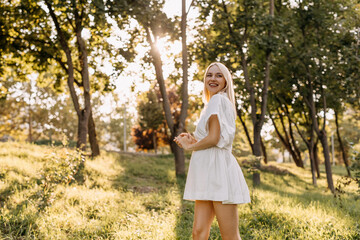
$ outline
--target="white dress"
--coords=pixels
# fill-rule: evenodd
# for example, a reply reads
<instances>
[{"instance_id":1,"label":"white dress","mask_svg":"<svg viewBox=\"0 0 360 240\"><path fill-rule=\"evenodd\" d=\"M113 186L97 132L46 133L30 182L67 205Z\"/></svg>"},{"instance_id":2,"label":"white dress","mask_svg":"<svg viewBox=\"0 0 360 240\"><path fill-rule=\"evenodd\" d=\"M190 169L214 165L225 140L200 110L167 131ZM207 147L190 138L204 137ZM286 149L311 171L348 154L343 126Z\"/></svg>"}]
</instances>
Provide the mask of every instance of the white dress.
<instances>
[{"instance_id":1,"label":"white dress","mask_svg":"<svg viewBox=\"0 0 360 240\"><path fill-rule=\"evenodd\" d=\"M249 190L238 162L232 154L232 145L235 134L235 122L236 116L233 109L232 104L228 98L226 93L219 93L212 96L210 100L201 113L200 119L194 134L195 138L199 141L208 135L208 121L211 115L217 115L220 125L220 139L216 146L206 149L192 152L185 188L184 195L184 200L205 200L220 201L224 204L241 204L250 202Z\"/></svg>"}]
</instances>

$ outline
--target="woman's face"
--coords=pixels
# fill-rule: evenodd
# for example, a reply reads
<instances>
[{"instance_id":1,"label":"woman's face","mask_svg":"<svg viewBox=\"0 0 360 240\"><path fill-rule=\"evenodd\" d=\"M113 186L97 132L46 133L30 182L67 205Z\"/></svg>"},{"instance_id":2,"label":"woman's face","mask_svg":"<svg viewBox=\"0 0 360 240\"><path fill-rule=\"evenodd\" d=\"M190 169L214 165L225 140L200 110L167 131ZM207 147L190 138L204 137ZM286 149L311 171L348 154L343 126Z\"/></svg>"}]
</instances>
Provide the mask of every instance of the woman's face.
<instances>
[{"instance_id":1,"label":"woman's face","mask_svg":"<svg viewBox=\"0 0 360 240\"><path fill-rule=\"evenodd\" d=\"M226 81L222 73L217 65L212 65L208 70L205 77L205 86L208 91L209 91L210 97L211 97L223 89L226 85Z\"/></svg>"}]
</instances>

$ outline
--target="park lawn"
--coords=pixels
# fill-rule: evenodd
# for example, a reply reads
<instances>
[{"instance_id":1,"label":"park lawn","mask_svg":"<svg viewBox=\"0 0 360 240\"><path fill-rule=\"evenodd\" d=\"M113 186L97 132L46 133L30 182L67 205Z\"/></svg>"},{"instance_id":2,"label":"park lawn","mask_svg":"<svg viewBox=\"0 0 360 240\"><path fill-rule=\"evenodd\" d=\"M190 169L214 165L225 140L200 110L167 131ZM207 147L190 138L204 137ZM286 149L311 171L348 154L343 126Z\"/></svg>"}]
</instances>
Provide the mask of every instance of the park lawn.
<instances>
[{"instance_id":1,"label":"park lawn","mask_svg":"<svg viewBox=\"0 0 360 240\"><path fill-rule=\"evenodd\" d=\"M154 157L102 152L101 156L94 159L87 158L84 166L70 183L47 183L44 173L46 166L60 164L71 151L64 148L46 147L23 143L0 143L0 238L5 239L191 239L194 202L182 201L182 194L185 182L185 178L175 178L174 163L172 155L162 155ZM326 188L326 179L323 171L317 187L312 186L309 169L300 169L291 164L282 164L270 163L276 167L288 170L290 174L276 174L270 171L261 172L262 185L256 189L252 188L251 174L243 167L243 171L251 191L252 204L238 205L241 239L360 239L360 201L356 186L352 185L345 188L346 192L336 199ZM218 225L215 220L212 226L210 239L221 239ZM340 166L334 166L334 182L347 172ZM67 181L69 172L63 169L53 173ZM67 166L73 166L71 162Z\"/></svg>"}]
</instances>

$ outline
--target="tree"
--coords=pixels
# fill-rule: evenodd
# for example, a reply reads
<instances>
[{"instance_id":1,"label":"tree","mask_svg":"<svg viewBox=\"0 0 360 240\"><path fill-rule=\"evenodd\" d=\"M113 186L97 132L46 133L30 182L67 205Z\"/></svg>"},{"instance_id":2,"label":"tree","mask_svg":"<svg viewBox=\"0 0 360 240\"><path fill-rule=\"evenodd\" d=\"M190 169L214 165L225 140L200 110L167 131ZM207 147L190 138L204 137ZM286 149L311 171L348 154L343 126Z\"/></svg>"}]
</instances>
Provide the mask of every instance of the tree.
<instances>
[{"instance_id":1,"label":"tree","mask_svg":"<svg viewBox=\"0 0 360 240\"><path fill-rule=\"evenodd\" d=\"M295 163L298 167L304 167L303 162L301 158L301 154L296 142L294 135L294 132L292 126L293 124L288 112L287 106L285 104L285 107L280 106L276 106L276 108L275 112L278 113L274 116L280 120L280 125L281 123L282 130L279 129L272 114L268 114L272 122L278 137L280 139L284 146L291 155ZM287 118L287 123L286 125L284 118L284 114Z\"/></svg>"},{"instance_id":2,"label":"tree","mask_svg":"<svg viewBox=\"0 0 360 240\"><path fill-rule=\"evenodd\" d=\"M152 139L153 147L155 151L156 154L157 152L157 130L160 126L160 125L164 123L164 117L162 109L157 97L156 93L152 90L150 90L150 91L146 93L146 98L141 100L138 104L139 126L140 124L141 129L148 130L150 130L152 135Z\"/></svg>"},{"instance_id":3,"label":"tree","mask_svg":"<svg viewBox=\"0 0 360 240\"><path fill-rule=\"evenodd\" d=\"M24 139L27 134L27 139L32 142L43 141L47 139L50 144L54 140L61 141L65 136L68 141L75 141L76 121L76 114L71 107L71 101L66 93L57 93L51 86L41 85L39 79L43 76L37 76L38 82L34 79L30 82L19 82L8 88L7 98L2 101L0 107L0 119L1 125L0 132L0 136L9 135L16 139ZM7 83L10 84L13 80L7 78Z\"/></svg>"},{"instance_id":4,"label":"tree","mask_svg":"<svg viewBox=\"0 0 360 240\"><path fill-rule=\"evenodd\" d=\"M340 1L302 1L296 6L287 10L289 18L285 25L286 30L282 36L285 43L281 49L278 59L279 63L281 62L281 70L277 71L278 76L284 79L284 82L291 82L291 91L295 92L292 103L297 103L297 107L292 109L297 110L297 116L301 116L301 111L306 110L311 129L308 128L310 139L303 137L309 148L312 151L314 145L314 159L316 159L316 145L313 141L313 131L317 136L322 146L325 164L328 186L331 191L335 191L332 178L329 150L326 128L327 121L326 114L334 105L331 100L334 96L333 94L347 84L348 81L352 81L352 71L347 71L348 67L346 67L351 59L349 52L349 44L344 44L349 38L349 29L343 28L344 18L352 8ZM285 90L282 94L289 94Z\"/></svg>"},{"instance_id":5,"label":"tree","mask_svg":"<svg viewBox=\"0 0 360 240\"><path fill-rule=\"evenodd\" d=\"M270 82L270 73L272 53L276 47L276 39L274 35L273 23L275 20L274 14L275 10L274 1L263 2L254 0L252 1L223 1L199 1L198 5L201 13L200 20L202 24L199 33L199 38L196 44L196 54L198 57L198 61L201 66L208 65L209 61L218 61L225 62L228 67L235 73L239 72L239 68L242 67L243 78L235 78L236 92L237 97L242 99L250 108L250 117L252 121L253 129L252 139L248 138L255 156L260 157L262 152L261 135L261 130L264 123L267 110L268 87ZM254 185L260 184L260 176L258 172L253 174ZM238 116L242 120L243 116L247 109L243 107L244 111L238 109ZM212 24L206 25L210 11L212 14Z\"/></svg>"},{"instance_id":6,"label":"tree","mask_svg":"<svg viewBox=\"0 0 360 240\"><path fill-rule=\"evenodd\" d=\"M14 3L9 1L4 6L4 11L8 17L7 22L12 23L9 39L12 47L11 59L18 58L30 64L35 71L42 72L46 71L50 66L57 69L55 76L51 77L55 86L59 85L66 77L70 95L78 118L77 147L85 148L88 135L93 156L100 154L96 136L95 124L92 117L91 96L91 90L108 91L112 89L109 77L100 71L97 61L106 57L112 57L112 51L117 55L128 53L128 51L113 51L112 47L106 42L106 37L109 36L110 27L106 20L104 3L100 1L53 1L35 2L28 0ZM122 69L122 64L117 63L118 68ZM89 69L95 72L90 76ZM77 47L72 46L74 41ZM81 92L82 96L77 95ZM87 36L83 37L85 32Z\"/></svg>"},{"instance_id":7,"label":"tree","mask_svg":"<svg viewBox=\"0 0 360 240\"><path fill-rule=\"evenodd\" d=\"M184 151L172 140L184 130L188 104L187 87L187 77L184 77L181 87L182 94L182 103L180 117L180 121L176 124L171 112L171 108L168 95L166 89L166 83L163 74L161 55L157 46L157 41L161 38L167 35L173 39L177 37L178 32L175 26L175 21L170 20L162 10L163 2L155 1L122 0L120 1L109 2L110 15L118 22L121 20L121 14L125 13L119 10L126 6L126 13L134 19L135 19L141 28L141 30L137 29L133 32L134 35L142 33L150 48L149 53L150 61L154 66L157 83L159 87L162 98L162 103L164 111L166 122L171 135L170 147L175 157L175 163L176 175L185 175L185 160ZM183 73L186 74L186 68Z\"/></svg>"}]
</instances>

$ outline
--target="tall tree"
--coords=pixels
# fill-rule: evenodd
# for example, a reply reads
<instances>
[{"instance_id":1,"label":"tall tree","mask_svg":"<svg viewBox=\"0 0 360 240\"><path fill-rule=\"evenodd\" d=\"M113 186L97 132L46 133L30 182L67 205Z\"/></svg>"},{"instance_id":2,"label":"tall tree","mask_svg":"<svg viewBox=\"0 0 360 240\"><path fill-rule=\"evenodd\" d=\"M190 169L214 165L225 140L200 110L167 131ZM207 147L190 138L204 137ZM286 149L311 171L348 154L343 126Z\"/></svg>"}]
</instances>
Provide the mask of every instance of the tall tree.
<instances>
[{"instance_id":1,"label":"tall tree","mask_svg":"<svg viewBox=\"0 0 360 240\"><path fill-rule=\"evenodd\" d=\"M327 120L326 115L329 108L334 108L331 99L335 89L339 90L347 82L352 80L351 71L346 71L347 67L345 67L349 62L349 47L344 42L348 38L350 29L343 28L344 18L349 8L343 1L312 1L310 0L297 3L298 5L288 9L288 20L284 25L288 30L282 35L285 43L281 49L278 59L283 58L281 69L286 69L286 71L276 71L284 80L292 83L290 90L295 92L295 97L291 102L299 102L298 106L304 105L310 120L311 127L309 136L314 131L318 137L322 146L328 185L329 189L334 193L334 187L333 183L328 141L326 128ZM310 137L310 142L304 139L312 152L311 142L314 137ZM316 161L316 144L314 144L314 158ZM301 108L295 108L300 116L301 112ZM283 94L288 94L285 90Z\"/></svg>"},{"instance_id":2,"label":"tall tree","mask_svg":"<svg viewBox=\"0 0 360 240\"><path fill-rule=\"evenodd\" d=\"M5 5L9 8L5 10L8 17L7 21L11 22L10 41L14 49L11 56L13 58L17 57L32 65L33 69L39 72L46 71L50 66L58 69L53 79L55 86L59 86L63 80L67 79L67 84L78 119L78 129L77 146L83 148L86 144L88 135L93 156L100 154L96 135L95 124L92 117L91 96L91 90L108 91L112 89L109 77L100 71L98 60L102 61L106 57L112 57L113 50L106 40L109 35L110 27L106 20L104 3L100 1L78 1L74 0L64 1L51 1L37 2L26 0L27 1L14 2L8 1ZM115 51L115 55L126 51ZM89 74L89 70L93 70L93 75ZM121 66L121 63L116 66Z\"/></svg>"},{"instance_id":3,"label":"tall tree","mask_svg":"<svg viewBox=\"0 0 360 240\"><path fill-rule=\"evenodd\" d=\"M162 10L163 5L163 1L153 1L125 0L121 1L109 2L109 6L111 15L118 23L122 12L117 11L126 5L126 13L135 19L141 27L142 32L136 29L133 33L134 34L141 32L149 45L149 56L154 67L157 83L159 87L162 98L162 103L165 115L167 125L171 134L171 140L182 132L184 131L188 104L187 87L187 77L183 76L183 81L181 86L182 94L182 103L180 117L178 122L176 122L171 113L171 108L166 88L166 82L163 75L163 64L160 52L157 46L158 39L167 35L173 39L178 37L178 31L175 26L175 22L168 18ZM177 175L185 175L185 158L183 149L178 146L173 140L170 144L171 149L175 156L175 166ZM182 75L187 74L186 68Z\"/></svg>"},{"instance_id":4,"label":"tall tree","mask_svg":"<svg viewBox=\"0 0 360 240\"><path fill-rule=\"evenodd\" d=\"M342 158L344 163L349 177L351 177L350 167L349 164L347 156L347 153L344 146L340 133L339 120L338 121L339 116L338 111L335 110L335 117L336 131L337 137L339 144L340 150L341 148Z\"/></svg>"},{"instance_id":5,"label":"tall tree","mask_svg":"<svg viewBox=\"0 0 360 240\"><path fill-rule=\"evenodd\" d=\"M244 82L241 82L241 78L235 78L236 91L236 95L244 101L250 108L250 117L252 121L253 129L252 139L250 141L254 155L258 157L262 156L261 141L261 131L264 123L267 110L268 88L270 81L271 60L273 52L276 46L276 40L274 32L274 19L275 6L273 0L264 2L255 0L247 1L241 1L237 0L227 1L224 0L220 1L199 1L198 5L201 13L200 18L201 28L199 32L199 39L196 44L196 54L198 57L198 61L201 66L207 65L210 61L220 61L225 62L234 73L237 73L241 67ZM255 172L253 178L255 186L260 183L260 176L258 172ZM212 16L212 23L208 26L208 15ZM239 118L242 118L245 111L238 111Z\"/></svg>"},{"instance_id":6,"label":"tall tree","mask_svg":"<svg viewBox=\"0 0 360 240\"><path fill-rule=\"evenodd\" d=\"M83 88L84 106L82 109L80 106L79 100L75 90L74 82L75 82L73 57L68 41L60 24L59 18L55 13L54 7L49 0L45 0L45 2L57 33L57 38L63 52L65 53L67 66L61 63L68 75L68 81L67 81L74 107L78 117L78 138L77 147L84 149L86 145L86 140L88 133L90 141L93 156L99 155L100 153L96 137L96 134L92 116L91 116L91 102L88 58L88 53L85 42L82 35L82 31L84 27L83 24L88 16L86 14L86 5L80 3L78 7L77 2L73 0L70 4L66 2L66 4L71 6L70 12L65 12L64 18L68 18L68 23L75 34L78 50L78 56L81 68L80 72L82 81L78 84ZM57 7L64 7L64 5L60 6Z\"/></svg>"}]
</instances>

